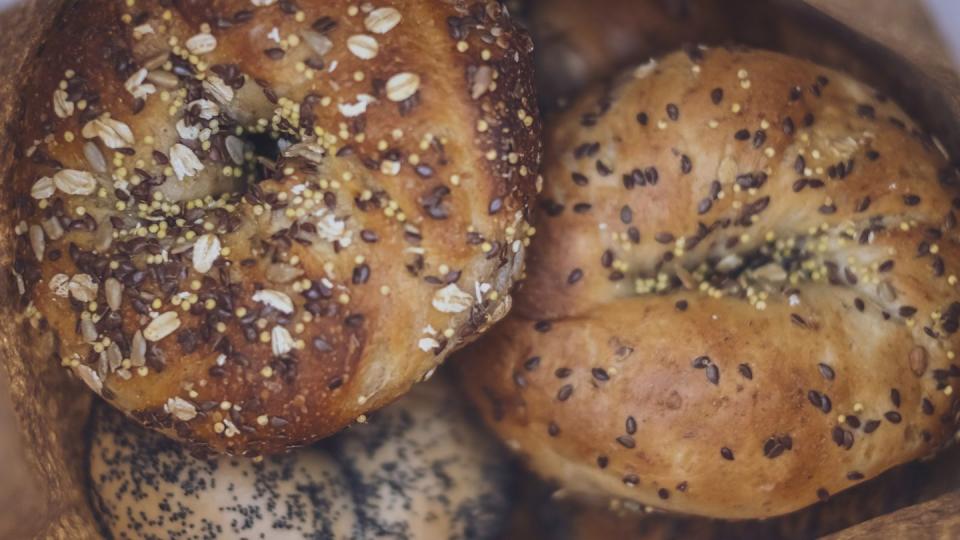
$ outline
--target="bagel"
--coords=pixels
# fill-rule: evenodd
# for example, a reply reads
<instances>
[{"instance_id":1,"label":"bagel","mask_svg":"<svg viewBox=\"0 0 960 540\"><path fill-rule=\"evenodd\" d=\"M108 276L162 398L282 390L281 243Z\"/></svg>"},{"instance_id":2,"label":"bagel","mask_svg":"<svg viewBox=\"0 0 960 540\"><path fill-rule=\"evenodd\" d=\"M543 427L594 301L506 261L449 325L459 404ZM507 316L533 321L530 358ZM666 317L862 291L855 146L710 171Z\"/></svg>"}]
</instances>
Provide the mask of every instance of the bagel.
<instances>
[{"instance_id":1,"label":"bagel","mask_svg":"<svg viewBox=\"0 0 960 540\"><path fill-rule=\"evenodd\" d=\"M13 268L20 294L16 301L33 328L32 341L53 340L53 356L111 404L143 424L191 444L193 450L248 455L275 452L325 437L403 394L450 353L509 310L509 288L521 270L527 235L527 201L534 194L540 149L538 115L531 82L530 41L496 2L397 0L378 2L256 0L96 2L67 2L41 49L22 75L22 107L9 132L18 158L11 172L17 239Z\"/></svg>"},{"instance_id":2,"label":"bagel","mask_svg":"<svg viewBox=\"0 0 960 540\"><path fill-rule=\"evenodd\" d=\"M603 0L600 4L578 0L532 0L529 9L529 25L537 47L536 61L538 89L546 110L573 97L588 85L631 64L672 50L687 42L713 43L729 39L732 33L727 21L730 11L743 11L737 0L722 2L715 0Z\"/></svg>"},{"instance_id":3,"label":"bagel","mask_svg":"<svg viewBox=\"0 0 960 540\"><path fill-rule=\"evenodd\" d=\"M539 473L571 492L594 498L630 500L665 510L722 518L761 518L795 511L905 462L934 453L954 438L959 408L954 387L960 368L955 358L960 318L957 174L937 140L923 131L889 98L839 72L778 53L698 46L637 67L610 84L586 94L547 129L543 195L525 283L507 320L463 354L463 384L491 427Z\"/></svg>"},{"instance_id":4,"label":"bagel","mask_svg":"<svg viewBox=\"0 0 960 540\"><path fill-rule=\"evenodd\" d=\"M318 446L267 457L259 462L240 457L219 456L208 460L191 457L186 448L156 433L145 432L112 409L101 406L94 414L91 429L90 471L92 500L103 525L114 538L382 538L495 538L507 513L507 467L495 443L467 418L462 402L439 380L417 386L409 394L373 416L368 424L357 425Z\"/></svg>"}]
</instances>

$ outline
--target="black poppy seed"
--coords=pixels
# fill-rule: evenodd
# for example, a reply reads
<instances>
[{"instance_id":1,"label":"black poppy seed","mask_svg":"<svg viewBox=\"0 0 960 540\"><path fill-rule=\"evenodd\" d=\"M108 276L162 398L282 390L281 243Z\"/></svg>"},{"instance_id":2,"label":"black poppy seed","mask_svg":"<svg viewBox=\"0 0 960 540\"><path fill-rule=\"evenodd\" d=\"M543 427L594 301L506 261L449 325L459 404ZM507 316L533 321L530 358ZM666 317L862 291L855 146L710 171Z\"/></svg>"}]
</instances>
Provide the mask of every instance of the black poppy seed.
<instances>
[{"instance_id":1,"label":"black poppy seed","mask_svg":"<svg viewBox=\"0 0 960 540\"><path fill-rule=\"evenodd\" d=\"M555 422L551 421L548 425L548 432L549 436L554 437L558 436L560 432L560 428L559 427Z\"/></svg>"},{"instance_id":2,"label":"black poppy seed","mask_svg":"<svg viewBox=\"0 0 960 540\"><path fill-rule=\"evenodd\" d=\"M671 103L666 106L666 111L668 116L670 120L675 121L679 120L679 108L675 104Z\"/></svg>"},{"instance_id":3,"label":"black poppy seed","mask_svg":"<svg viewBox=\"0 0 960 540\"><path fill-rule=\"evenodd\" d=\"M600 469L604 469L608 466L609 462L609 461L608 457L604 455L601 455L597 457L597 464Z\"/></svg>"},{"instance_id":4,"label":"black poppy seed","mask_svg":"<svg viewBox=\"0 0 960 540\"><path fill-rule=\"evenodd\" d=\"M596 160L595 166L598 173L602 176L607 176L613 173L613 169L600 160Z\"/></svg>"},{"instance_id":5,"label":"black poppy seed","mask_svg":"<svg viewBox=\"0 0 960 540\"><path fill-rule=\"evenodd\" d=\"M719 368L716 364L712 363L705 367L705 372L707 380L711 383L715 385L719 384L720 375Z\"/></svg>"},{"instance_id":6,"label":"black poppy seed","mask_svg":"<svg viewBox=\"0 0 960 540\"><path fill-rule=\"evenodd\" d=\"M869 420L864 423L864 432L868 434L874 432L882 423L878 420Z\"/></svg>"},{"instance_id":7,"label":"black poppy seed","mask_svg":"<svg viewBox=\"0 0 960 540\"><path fill-rule=\"evenodd\" d=\"M891 402L895 407L899 408L901 404L901 396L899 390L893 387L890 392L890 398Z\"/></svg>"},{"instance_id":8,"label":"black poppy seed","mask_svg":"<svg viewBox=\"0 0 960 540\"><path fill-rule=\"evenodd\" d=\"M752 143L755 149L759 148L765 143L766 139L766 133L762 130L758 130L754 135Z\"/></svg>"},{"instance_id":9,"label":"black poppy seed","mask_svg":"<svg viewBox=\"0 0 960 540\"><path fill-rule=\"evenodd\" d=\"M569 377L572 373L572 369L565 367L560 367L555 370L554 375L558 378L563 379Z\"/></svg>"},{"instance_id":10,"label":"black poppy seed","mask_svg":"<svg viewBox=\"0 0 960 540\"><path fill-rule=\"evenodd\" d=\"M911 317L917 313L917 308L910 306L901 306L898 311L899 315L902 317L907 318Z\"/></svg>"},{"instance_id":11,"label":"black poppy seed","mask_svg":"<svg viewBox=\"0 0 960 540\"><path fill-rule=\"evenodd\" d=\"M734 461L735 458L734 453L729 447L723 447L720 449L720 453L723 459L730 461Z\"/></svg>"},{"instance_id":12,"label":"black poppy seed","mask_svg":"<svg viewBox=\"0 0 960 540\"><path fill-rule=\"evenodd\" d=\"M847 478L852 481L858 481L864 479L865 477L863 474L857 471L850 471L852 472L847 473Z\"/></svg>"},{"instance_id":13,"label":"black poppy seed","mask_svg":"<svg viewBox=\"0 0 960 540\"><path fill-rule=\"evenodd\" d=\"M901 423L902 417L899 412L893 411L889 411L884 414L884 416L890 423L896 424Z\"/></svg>"},{"instance_id":14,"label":"black poppy seed","mask_svg":"<svg viewBox=\"0 0 960 540\"><path fill-rule=\"evenodd\" d=\"M818 363L818 369L820 373L826 380L833 381L835 378L835 373L834 369L830 366L824 363Z\"/></svg>"},{"instance_id":15,"label":"black poppy seed","mask_svg":"<svg viewBox=\"0 0 960 540\"><path fill-rule=\"evenodd\" d=\"M552 326L551 321L541 320L534 323L534 328L537 332L544 333L549 332Z\"/></svg>"},{"instance_id":16,"label":"black poppy seed","mask_svg":"<svg viewBox=\"0 0 960 540\"><path fill-rule=\"evenodd\" d=\"M567 282L569 285L573 285L581 280L583 276L583 272L580 268L576 268L568 275Z\"/></svg>"},{"instance_id":17,"label":"black poppy seed","mask_svg":"<svg viewBox=\"0 0 960 540\"><path fill-rule=\"evenodd\" d=\"M734 139L741 141L745 141L750 139L750 131L746 129L741 129L734 133Z\"/></svg>"},{"instance_id":18,"label":"black poppy seed","mask_svg":"<svg viewBox=\"0 0 960 540\"><path fill-rule=\"evenodd\" d=\"M542 357L537 356L533 356L524 361L524 368L528 371L533 371L538 367Z\"/></svg>"},{"instance_id":19,"label":"black poppy seed","mask_svg":"<svg viewBox=\"0 0 960 540\"><path fill-rule=\"evenodd\" d=\"M633 416L628 416L625 422L625 430L628 435L632 435L636 433L637 427L637 422Z\"/></svg>"},{"instance_id":20,"label":"black poppy seed","mask_svg":"<svg viewBox=\"0 0 960 540\"><path fill-rule=\"evenodd\" d=\"M616 438L616 442L625 448L630 449L635 448L635 442L634 438L628 435L621 435Z\"/></svg>"},{"instance_id":21,"label":"black poppy seed","mask_svg":"<svg viewBox=\"0 0 960 540\"><path fill-rule=\"evenodd\" d=\"M710 94L711 100L714 105L719 105L722 101L724 96L724 92L720 87L712 89Z\"/></svg>"},{"instance_id":22,"label":"black poppy seed","mask_svg":"<svg viewBox=\"0 0 960 540\"><path fill-rule=\"evenodd\" d=\"M586 186L589 182L587 177L581 173L573 172L571 176L574 183L579 186Z\"/></svg>"},{"instance_id":23,"label":"black poppy seed","mask_svg":"<svg viewBox=\"0 0 960 540\"><path fill-rule=\"evenodd\" d=\"M693 359L692 363L692 367L696 369L703 369L712 363L711 359L707 356L700 356Z\"/></svg>"},{"instance_id":24,"label":"black poppy seed","mask_svg":"<svg viewBox=\"0 0 960 540\"><path fill-rule=\"evenodd\" d=\"M681 170L683 174L689 174L692 170L692 163L690 159L687 155L681 155Z\"/></svg>"},{"instance_id":25,"label":"black poppy seed","mask_svg":"<svg viewBox=\"0 0 960 540\"><path fill-rule=\"evenodd\" d=\"M746 379L751 380L753 379L753 372L751 367L746 363L742 363L738 365L738 371L740 375Z\"/></svg>"},{"instance_id":26,"label":"black poppy seed","mask_svg":"<svg viewBox=\"0 0 960 540\"><path fill-rule=\"evenodd\" d=\"M687 310L688 306L688 302L685 300L679 300L675 303L675 307L677 310L682 312Z\"/></svg>"},{"instance_id":27,"label":"black poppy seed","mask_svg":"<svg viewBox=\"0 0 960 540\"><path fill-rule=\"evenodd\" d=\"M638 123L639 123L644 126L648 125L649 120L648 115L644 112L642 112L637 114L636 118Z\"/></svg>"},{"instance_id":28,"label":"black poppy seed","mask_svg":"<svg viewBox=\"0 0 960 540\"><path fill-rule=\"evenodd\" d=\"M655 235L655 240L659 243L663 244L667 244L673 242L675 238L672 233L666 232L660 232Z\"/></svg>"},{"instance_id":29,"label":"black poppy seed","mask_svg":"<svg viewBox=\"0 0 960 540\"><path fill-rule=\"evenodd\" d=\"M919 196L912 194L907 194L902 197L902 199L905 205L910 206L915 206L921 203L921 199Z\"/></svg>"},{"instance_id":30,"label":"black poppy seed","mask_svg":"<svg viewBox=\"0 0 960 540\"><path fill-rule=\"evenodd\" d=\"M934 414L935 410L933 403L927 398L923 398L921 404L921 408L924 414L929 416Z\"/></svg>"},{"instance_id":31,"label":"black poppy seed","mask_svg":"<svg viewBox=\"0 0 960 540\"><path fill-rule=\"evenodd\" d=\"M792 118L788 116L783 120L782 127L783 133L791 137L795 131L795 126L794 122Z\"/></svg>"},{"instance_id":32,"label":"black poppy seed","mask_svg":"<svg viewBox=\"0 0 960 540\"><path fill-rule=\"evenodd\" d=\"M660 499L665 500L669 498L669 491L665 488L660 488L658 491L658 495Z\"/></svg>"},{"instance_id":33,"label":"black poppy seed","mask_svg":"<svg viewBox=\"0 0 960 540\"><path fill-rule=\"evenodd\" d=\"M825 501L829 500L830 496L829 492L824 488L818 488L816 494L817 496L820 501Z\"/></svg>"},{"instance_id":34,"label":"black poppy seed","mask_svg":"<svg viewBox=\"0 0 960 540\"><path fill-rule=\"evenodd\" d=\"M573 386L570 384L566 384L559 389L556 397L558 401L563 402L570 398L573 393Z\"/></svg>"}]
</instances>

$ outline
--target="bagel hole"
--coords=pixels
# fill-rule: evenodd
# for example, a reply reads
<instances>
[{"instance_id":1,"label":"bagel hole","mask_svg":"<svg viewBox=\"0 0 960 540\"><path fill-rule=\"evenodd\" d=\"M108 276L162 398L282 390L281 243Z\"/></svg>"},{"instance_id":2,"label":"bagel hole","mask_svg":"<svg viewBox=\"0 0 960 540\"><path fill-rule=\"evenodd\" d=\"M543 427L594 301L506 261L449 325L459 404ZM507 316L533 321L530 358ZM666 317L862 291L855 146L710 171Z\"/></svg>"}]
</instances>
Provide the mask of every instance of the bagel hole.
<instances>
[{"instance_id":1,"label":"bagel hole","mask_svg":"<svg viewBox=\"0 0 960 540\"><path fill-rule=\"evenodd\" d=\"M278 138L274 135L269 133L247 133L242 137L245 143L251 146L253 151L255 164L254 177L254 183L258 183L268 179L275 178L276 174L277 163L281 155L281 141L286 141L287 139Z\"/></svg>"}]
</instances>

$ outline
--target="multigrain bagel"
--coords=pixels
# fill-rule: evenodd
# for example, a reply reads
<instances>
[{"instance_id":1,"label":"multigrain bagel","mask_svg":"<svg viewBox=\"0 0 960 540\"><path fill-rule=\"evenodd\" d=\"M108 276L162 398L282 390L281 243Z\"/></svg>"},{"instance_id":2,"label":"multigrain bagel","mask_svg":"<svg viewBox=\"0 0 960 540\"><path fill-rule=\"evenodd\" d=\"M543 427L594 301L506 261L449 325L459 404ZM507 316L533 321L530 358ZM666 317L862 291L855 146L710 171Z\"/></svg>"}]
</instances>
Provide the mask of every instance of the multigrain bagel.
<instances>
[{"instance_id":1,"label":"multigrain bagel","mask_svg":"<svg viewBox=\"0 0 960 540\"><path fill-rule=\"evenodd\" d=\"M957 283L960 255L956 226L957 178L938 142L923 132L889 99L839 72L772 52L694 48L642 66L582 98L547 130L544 191L525 284L508 319L464 354L464 383L490 425L541 474L573 492L606 498L626 499L668 510L724 518L767 517L804 507L894 466L937 451L956 433L958 405L953 385L960 369L955 357L960 305Z\"/></svg>"},{"instance_id":2,"label":"multigrain bagel","mask_svg":"<svg viewBox=\"0 0 960 540\"><path fill-rule=\"evenodd\" d=\"M110 403L143 423L205 450L242 454L266 453L316 440L398 397L459 346L509 310L511 282L520 273L527 234L526 205L534 190L540 150L536 104L532 96L529 38L515 28L498 2L403 0L377 2L237 0L205 2L148 0L136 2L68 2L37 56L23 75L21 113L10 129L18 158L7 184L15 193L16 255L12 270L20 290L19 305L39 340L52 335L55 362L61 362Z\"/></svg>"},{"instance_id":3,"label":"multigrain bagel","mask_svg":"<svg viewBox=\"0 0 960 540\"><path fill-rule=\"evenodd\" d=\"M91 428L90 472L92 500L104 527L116 538L270 538L427 538L474 539L495 538L507 512L507 465L494 442L469 420L461 403L443 382L433 381L416 386L409 394L373 416L368 424L358 425L314 447L268 457L258 462L243 458L221 456L209 459L193 458L185 447L160 435L144 431L113 410L102 406L95 412Z\"/></svg>"}]
</instances>

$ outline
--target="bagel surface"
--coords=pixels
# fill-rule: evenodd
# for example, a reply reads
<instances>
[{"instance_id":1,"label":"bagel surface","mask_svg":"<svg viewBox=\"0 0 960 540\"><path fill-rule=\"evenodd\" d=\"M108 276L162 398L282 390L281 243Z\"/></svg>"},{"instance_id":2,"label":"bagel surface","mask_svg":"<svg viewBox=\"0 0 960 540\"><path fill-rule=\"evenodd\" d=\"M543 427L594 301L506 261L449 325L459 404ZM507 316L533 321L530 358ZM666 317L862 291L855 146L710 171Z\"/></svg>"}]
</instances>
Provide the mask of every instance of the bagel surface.
<instances>
[{"instance_id":1,"label":"bagel surface","mask_svg":"<svg viewBox=\"0 0 960 540\"><path fill-rule=\"evenodd\" d=\"M22 113L10 129L18 158L7 184L15 192L16 254L13 270L21 295L16 299L35 333L54 335L53 361L62 363L105 399L141 423L188 442L197 450L250 455L277 451L321 438L403 394L455 349L509 310L509 288L521 269L527 235L526 206L534 191L540 147L527 39L497 2L402 0L380 2L239 0L110 2L68 1L43 46L22 77Z\"/></svg>"},{"instance_id":2,"label":"bagel surface","mask_svg":"<svg viewBox=\"0 0 960 540\"><path fill-rule=\"evenodd\" d=\"M507 509L508 468L498 447L466 414L463 405L444 382L433 381L416 386L408 395L374 415L367 424L356 425L319 445L255 461L246 458L223 456L206 459L191 457L187 448L156 433L145 431L106 406L95 411L91 432L90 471L92 498L101 522L114 538L248 538L280 539L291 538L494 538L502 526Z\"/></svg>"},{"instance_id":3,"label":"bagel surface","mask_svg":"<svg viewBox=\"0 0 960 540\"><path fill-rule=\"evenodd\" d=\"M573 492L601 498L627 499L667 510L724 518L757 518L783 514L819 501L892 467L932 453L953 439L958 409L954 386L960 371L955 355L960 304L956 281L960 258L956 227L957 179L941 147L889 99L839 72L776 53L738 49L691 48L641 66L583 97L548 128L544 189L526 279L508 319L464 354L464 382L490 425L541 474Z\"/></svg>"}]
</instances>

